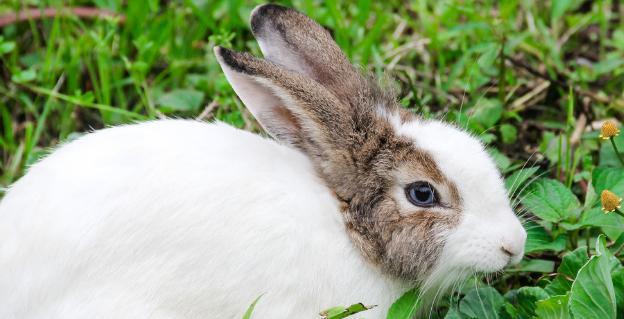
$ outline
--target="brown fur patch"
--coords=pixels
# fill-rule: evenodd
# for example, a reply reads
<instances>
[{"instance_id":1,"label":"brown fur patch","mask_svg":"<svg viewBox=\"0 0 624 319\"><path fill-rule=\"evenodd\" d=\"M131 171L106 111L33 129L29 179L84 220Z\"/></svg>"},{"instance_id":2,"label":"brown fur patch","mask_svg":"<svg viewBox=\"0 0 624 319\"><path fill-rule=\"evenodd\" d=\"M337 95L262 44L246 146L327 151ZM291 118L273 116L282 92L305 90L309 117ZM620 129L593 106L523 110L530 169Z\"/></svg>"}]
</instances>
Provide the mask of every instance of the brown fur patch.
<instances>
[{"instance_id":1,"label":"brown fur patch","mask_svg":"<svg viewBox=\"0 0 624 319\"><path fill-rule=\"evenodd\" d=\"M434 265L445 242L445 235L457 225L461 216L461 201L456 186L439 169L429 154L417 148L408 140L395 135L391 128L379 118L368 135L368 144L375 145L371 147L354 148L353 161L358 168L341 167L333 171L331 180L340 181L349 181L350 185L329 185L335 189L343 189L341 196L348 204L343 212L348 231L355 242L369 259L397 277L412 279L423 279ZM407 167L410 176L415 176L413 182L425 179L434 181L446 188L451 196L444 200L452 205L447 208L425 209L416 206L406 209L401 207L392 193L392 188L406 185L395 185L396 181L391 174L401 167ZM358 179L353 180L353 174Z\"/></svg>"},{"instance_id":2,"label":"brown fur patch","mask_svg":"<svg viewBox=\"0 0 624 319\"><path fill-rule=\"evenodd\" d=\"M340 100L344 102L351 99L351 93L356 90L360 78L357 71L350 63L342 51L336 44L327 30L305 15L293 9L274 4L266 4L258 7L254 10L250 20L251 28L255 37L260 39L271 36L279 36L286 44L292 53L309 66L312 72L308 75L314 80L322 84Z\"/></svg>"},{"instance_id":3,"label":"brown fur patch","mask_svg":"<svg viewBox=\"0 0 624 319\"><path fill-rule=\"evenodd\" d=\"M392 124L378 112L398 115L402 122L414 120L416 116L400 107L391 91L380 88L374 79L359 74L336 45L327 31L299 12L274 5L266 5L258 8L252 18L252 31L260 38L270 28L279 32L293 51L309 64L314 72L311 77L287 70L274 63L245 54L223 49L216 50L223 62L236 71L268 82L277 98L284 98L278 90L288 95L275 116L295 125L298 131L290 143L306 153L313 163L318 173L340 201L346 228L354 243L366 258L397 277L420 280L424 279L435 263L445 243L446 234L457 225L461 217L461 198L456 186L438 167L431 155L416 146L411 140L396 134ZM425 209L414 206L409 208L402 207L392 190L422 179L428 179L443 187L449 195L445 200L450 206ZM405 178L414 178L398 185L396 176L399 172Z\"/></svg>"}]
</instances>

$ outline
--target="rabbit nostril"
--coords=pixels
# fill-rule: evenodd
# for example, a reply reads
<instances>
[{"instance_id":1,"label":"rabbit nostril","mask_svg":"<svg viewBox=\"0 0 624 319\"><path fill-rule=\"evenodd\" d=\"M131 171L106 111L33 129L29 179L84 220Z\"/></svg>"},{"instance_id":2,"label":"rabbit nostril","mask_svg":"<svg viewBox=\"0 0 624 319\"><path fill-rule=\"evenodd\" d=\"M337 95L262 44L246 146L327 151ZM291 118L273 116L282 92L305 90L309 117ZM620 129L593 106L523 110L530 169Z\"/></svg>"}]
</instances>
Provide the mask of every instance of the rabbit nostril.
<instances>
[{"instance_id":1,"label":"rabbit nostril","mask_svg":"<svg viewBox=\"0 0 624 319\"><path fill-rule=\"evenodd\" d=\"M512 251L508 249L504 246L501 246L501 248L502 252L510 257L513 257L515 255Z\"/></svg>"}]
</instances>

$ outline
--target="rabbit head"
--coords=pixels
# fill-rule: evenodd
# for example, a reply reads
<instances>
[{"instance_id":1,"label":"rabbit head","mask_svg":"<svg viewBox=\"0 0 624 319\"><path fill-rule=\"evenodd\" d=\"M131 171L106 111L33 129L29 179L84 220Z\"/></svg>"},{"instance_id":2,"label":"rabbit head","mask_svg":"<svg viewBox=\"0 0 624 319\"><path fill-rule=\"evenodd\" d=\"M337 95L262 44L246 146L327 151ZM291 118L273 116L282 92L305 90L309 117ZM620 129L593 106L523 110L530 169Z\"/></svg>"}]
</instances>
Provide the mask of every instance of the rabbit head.
<instances>
[{"instance_id":1,"label":"rabbit head","mask_svg":"<svg viewBox=\"0 0 624 319\"><path fill-rule=\"evenodd\" d=\"M423 119L400 106L391 91L380 87L375 80L358 72L325 29L300 12L277 5L270 4L257 7L251 15L251 27L264 55L264 59L218 47L215 51L218 61L236 93L267 132L280 142L297 149L307 155L320 177L341 204L345 228L359 250L368 260L393 276L426 284L450 284L466 273L498 271L522 258L526 233L512 210L500 175L493 161L478 140L454 126L437 121Z\"/></svg>"}]
</instances>

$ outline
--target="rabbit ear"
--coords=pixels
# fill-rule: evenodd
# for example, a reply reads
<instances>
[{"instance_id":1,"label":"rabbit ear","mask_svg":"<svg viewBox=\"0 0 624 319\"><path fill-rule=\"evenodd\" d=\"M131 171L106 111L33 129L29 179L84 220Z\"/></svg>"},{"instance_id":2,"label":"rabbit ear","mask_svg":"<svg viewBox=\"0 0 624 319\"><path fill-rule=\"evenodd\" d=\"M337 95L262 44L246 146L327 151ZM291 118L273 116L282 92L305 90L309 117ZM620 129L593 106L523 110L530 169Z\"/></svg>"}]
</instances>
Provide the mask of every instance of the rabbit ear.
<instances>
[{"instance_id":1,"label":"rabbit ear","mask_svg":"<svg viewBox=\"0 0 624 319\"><path fill-rule=\"evenodd\" d=\"M356 70L332 38L328 31L305 15L292 9L273 4L265 4L255 8L251 15L251 28L266 59L289 69L306 75L323 85L342 101L347 101L358 89L360 78Z\"/></svg>"},{"instance_id":2,"label":"rabbit ear","mask_svg":"<svg viewBox=\"0 0 624 319\"><path fill-rule=\"evenodd\" d=\"M311 149L311 145L320 146L333 138L329 136L339 134L344 130L341 126L342 118L348 113L342 103L325 88L316 82L300 74L283 68L269 61L257 58L249 54L237 52L216 46L215 54L228 80L236 93L247 107L268 133L277 139L293 145L309 153L319 152Z\"/></svg>"}]
</instances>

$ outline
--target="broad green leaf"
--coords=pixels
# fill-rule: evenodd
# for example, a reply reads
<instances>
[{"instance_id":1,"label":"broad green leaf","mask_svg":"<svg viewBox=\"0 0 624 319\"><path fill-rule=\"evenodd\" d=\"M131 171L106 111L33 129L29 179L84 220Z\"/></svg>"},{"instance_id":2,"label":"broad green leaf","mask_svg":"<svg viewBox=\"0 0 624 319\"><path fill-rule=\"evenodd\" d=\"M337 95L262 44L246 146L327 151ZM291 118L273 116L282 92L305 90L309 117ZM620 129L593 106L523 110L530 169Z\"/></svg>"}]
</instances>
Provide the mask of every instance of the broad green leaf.
<instances>
[{"instance_id":1,"label":"broad green leaf","mask_svg":"<svg viewBox=\"0 0 624 319\"><path fill-rule=\"evenodd\" d=\"M491 133L483 133L478 136L479 140L481 140L481 142L487 145L493 143L495 140L496 142L496 135Z\"/></svg>"},{"instance_id":2,"label":"broad green leaf","mask_svg":"<svg viewBox=\"0 0 624 319\"><path fill-rule=\"evenodd\" d=\"M610 248L609 248L612 254L614 254L617 252L624 250L624 234L623 234L618 237Z\"/></svg>"},{"instance_id":3,"label":"broad green leaf","mask_svg":"<svg viewBox=\"0 0 624 319\"><path fill-rule=\"evenodd\" d=\"M579 229L586 227L585 225L578 223L578 221L568 222L563 221L565 222L559 222L558 226L567 231L571 231Z\"/></svg>"},{"instance_id":4,"label":"broad green leaf","mask_svg":"<svg viewBox=\"0 0 624 319\"><path fill-rule=\"evenodd\" d=\"M601 194L603 190L607 189L621 196L624 194L624 168L602 167L598 167L593 170L592 175L592 183L597 194Z\"/></svg>"},{"instance_id":5,"label":"broad green leaf","mask_svg":"<svg viewBox=\"0 0 624 319\"><path fill-rule=\"evenodd\" d=\"M527 194L521 201L533 214L544 220L551 222L557 222L576 215L580 204L577 198L566 186L555 180L551 179L541 179L528 187Z\"/></svg>"},{"instance_id":6,"label":"broad green leaf","mask_svg":"<svg viewBox=\"0 0 624 319\"><path fill-rule=\"evenodd\" d=\"M555 264L554 261L539 259L533 259L529 260L524 260L518 265L513 268L507 269L507 272L531 272L550 273L554 271Z\"/></svg>"},{"instance_id":7,"label":"broad green leaf","mask_svg":"<svg viewBox=\"0 0 624 319\"><path fill-rule=\"evenodd\" d=\"M340 306L331 308L321 312L320 314L323 319L342 319L367 310L371 309L373 307L367 307L361 303L357 303L352 305L348 307L344 307Z\"/></svg>"},{"instance_id":8,"label":"broad green leaf","mask_svg":"<svg viewBox=\"0 0 624 319\"><path fill-rule=\"evenodd\" d=\"M464 297L460 303L460 312L470 318L481 319L496 319L501 318L500 311L503 309L505 302L504 298L492 287L484 287L482 288L478 288L471 291Z\"/></svg>"},{"instance_id":9,"label":"broad green leaf","mask_svg":"<svg viewBox=\"0 0 624 319\"><path fill-rule=\"evenodd\" d=\"M474 113L471 118L471 120L481 124L482 128L487 130L496 124L501 117L503 110L503 108L499 101L494 99L480 99L478 105L473 107Z\"/></svg>"},{"instance_id":10,"label":"broad green leaf","mask_svg":"<svg viewBox=\"0 0 624 319\"><path fill-rule=\"evenodd\" d=\"M607 250L604 244L604 235L600 235L597 241L597 254L591 257L589 261L579 270L577 277L572 285L570 299L570 310L575 319L589 318L616 319L616 306L615 293L611 275L611 267Z\"/></svg>"},{"instance_id":11,"label":"broad green leaf","mask_svg":"<svg viewBox=\"0 0 624 319\"><path fill-rule=\"evenodd\" d=\"M551 21L556 21L563 16L566 11L571 7L574 2L575 1L569 0L554 0L552 1L551 10Z\"/></svg>"},{"instance_id":12,"label":"broad green leaf","mask_svg":"<svg viewBox=\"0 0 624 319\"><path fill-rule=\"evenodd\" d=\"M159 97L156 102L164 111L198 111L204 98L204 93L202 92L190 89L177 89L170 92L164 94Z\"/></svg>"},{"instance_id":13,"label":"broad green leaf","mask_svg":"<svg viewBox=\"0 0 624 319\"><path fill-rule=\"evenodd\" d=\"M340 314L346 311L347 308L344 306L336 306L327 309L320 312L321 317L323 318L327 318L331 316L335 316Z\"/></svg>"},{"instance_id":14,"label":"broad green leaf","mask_svg":"<svg viewBox=\"0 0 624 319\"><path fill-rule=\"evenodd\" d=\"M624 64L624 60L620 58L622 57L617 56L613 56L605 59L593 65L592 70L595 75L601 75L606 74L612 72Z\"/></svg>"},{"instance_id":15,"label":"broad green leaf","mask_svg":"<svg viewBox=\"0 0 624 319\"><path fill-rule=\"evenodd\" d=\"M492 68L493 64L497 61L498 55L500 51L500 45L497 43L488 43L485 49L481 53L477 60L477 64L484 70L488 70L486 69Z\"/></svg>"},{"instance_id":16,"label":"broad green leaf","mask_svg":"<svg viewBox=\"0 0 624 319\"><path fill-rule=\"evenodd\" d=\"M542 319L571 319L569 312L569 308L568 304L569 296L568 294L564 295L559 295L551 297L547 299L541 300L536 303L536 311L537 318Z\"/></svg>"},{"instance_id":17,"label":"broad green leaf","mask_svg":"<svg viewBox=\"0 0 624 319\"><path fill-rule=\"evenodd\" d=\"M612 273L612 279L614 287L617 304L617 312L620 314L624 314L624 267L613 272Z\"/></svg>"},{"instance_id":18,"label":"broad green leaf","mask_svg":"<svg viewBox=\"0 0 624 319\"><path fill-rule=\"evenodd\" d=\"M16 82L17 83L23 83L30 82L36 79L37 74L35 70L33 69L28 69L26 70L22 70L18 71L12 75L12 81Z\"/></svg>"},{"instance_id":19,"label":"broad green leaf","mask_svg":"<svg viewBox=\"0 0 624 319\"><path fill-rule=\"evenodd\" d=\"M572 285L573 279L566 278L566 276L558 275L551 282L546 285L544 289L548 292L548 294L552 296L564 294L568 293L570 290Z\"/></svg>"},{"instance_id":20,"label":"broad green leaf","mask_svg":"<svg viewBox=\"0 0 624 319\"><path fill-rule=\"evenodd\" d=\"M551 295L562 295L567 293L571 288L573 280L575 279L579 270L588 260L587 251L587 247L580 247L573 251L565 254L557 271L558 275L544 289Z\"/></svg>"},{"instance_id":21,"label":"broad green leaf","mask_svg":"<svg viewBox=\"0 0 624 319\"><path fill-rule=\"evenodd\" d=\"M10 52L14 50L16 46L15 43L16 42L10 41L8 42L1 42L0 45L0 55L2 55Z\"/></svg>"},{"instance_id":22,"label":"broad green leaf","mask_svg":"<svg viewBox=\"0 0 624 319\"><path fill-rule=\"evenodd\" d=\"M243 316L243 318L241 319L250 319L254 310L256 305L262 296L263 295L261 295L257 297L248 308Z\"/></svg>"},{"instance_id":23,"label":"broad green leaf","mask_svg":"<svg viewBox=\"0 0 624 319\"><path fill-rule=\"evenodd\" d=\"M611 273L622 268L622 266L618 258L619 257L614 256L611 252L607 247L606 241L606 237L600 234L596 240L596 255L603 256L607 258L609 267Z\"/></svg>"},{"instance_id":24,"label":"broad green leaf","mask_svg":"<svg viewBox=\"0 0 624 319\"><path fill-rule=\"evenodd\" d=\"M454 308L449 309L444 318L445 319L462 319L463 317L459 311L456 307L452 307Z\"/></svg>"},{"instance_id":25,"label":"broad green leaf","mask_svg":"<svg viewBox=\"0 0 624 319\"><path fill-rule=\"evenodd\" d=\"M603 141L601 145L599 159L599 166L606 166L617 167L621 168L622 166L618 159L616 154L610 142L611 141ZM624 134L619 134L618 136L614 137L614 141L620 152L624 151Z\"/></svg>"},{"instance_id":26,"label":"broad green leaf","mask_svg":"<svg viewBox=\"0 0 624 319\"><path fill-rule=\"evenodd\" d=\"M548 293L541 287L520 287L515 296L517 306L516 308L518 312L515 318L520 318L527 319L532 318L535 314L535 305L537 301L545 299L549 297Z\"/></svg>"},{"instance_id":27,"label":"broad green leaf","mask_svg":"<svg viewBox=\"0 0 624 319\"><path fill-rule=\"evenodd\" d=\"M565 254L559 267L558 268L558 273L563 274L571 278L575 278L578 272L584 264L588 261L587 248L583 246Z\"/></svg>"},{"instance_id":28,"label":"broad green leaf","mask_svg":"<svg viewBox=\"0 0 624 319\"><path fill-rule=\"evenodd\" d=\"M419 297L419 291L416 289L412 289L403 294L401 297L394 302L388 311L387 319L411 319L416 313L420 306L421 300L417 297Z\"/></svg>"},{"instance_id":29,"label":"broad green leaf","mask_svg":"<svg viewBox=\"0 0 624 319\"><path fill-rule=\"evenodd\" d=\"M517 308L512 304L510 302L506 302L504 306L504 310L508 316L508 317L512 318L516 318L519 317L519 313Z\"/></svg>"},{"instance_id":30,"label":"broad green leaf","mask_svg":"<svg viewBox=\"0 0 624 319\"><path fill-rule=\"evenodd\" d=\"M527 232L527 239L525 243L525 253L529 253L541 251L550 251L559 252L565 249L566 241L566 236L561 235L555 239L541 226L534 222L527 222L525 228Z\"/></svg>"},{"instance_id":31,"label":"broad green leaf","mask_svg":"<svg viewBox=\"0 0 624 319\"><path fill-rule=\"evenodd\" d=\"M505 179L505 185L510 195L516 198L520 198L528 186L525 183L538 171L539 167L532 167L518 170Z\"/></svg>"},{"instance_id":32,"label":"broad green leaf","mask_svg":"<svg viewBox=\"0 0 624 319\"><path fill-rule=\"evenodd\" d=\"M488 148L487 150L488 152L495 162L497 166L501 171L505 172L509 168L511 164L511 160L505 155L496 149L494 148Z\"/></svg>"},{"instance_id":33,"label":"broad green leaf","mask_svg":"<svg viewBox=\"0 0 624 319\"><path fill-rule=\"evenodd\" d=\"M595 207L597 208L590 209L583 212L579 221L578 224L585 226L600 227L602 230L609 238L614 240L624 233L624 218L614 213L606 214L599 207Z\"/></svg>"},{"instance_id":34,"label":"broad green leaf","mask_svg":"<svg viewBox=\"0 0 624 319\"><path fill-rule=\"evenodd\" d=\"M499 130L500 130L502 141L505 144L512 144L516 142L517 138L517 130L515 126L508 124L505 124L501 125Z\"/></svg>"}]
</instances>

